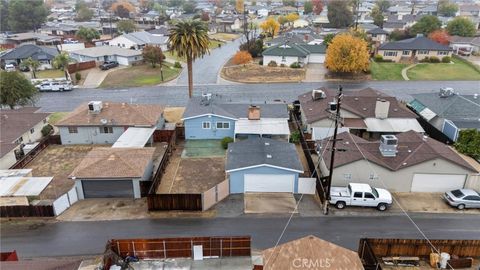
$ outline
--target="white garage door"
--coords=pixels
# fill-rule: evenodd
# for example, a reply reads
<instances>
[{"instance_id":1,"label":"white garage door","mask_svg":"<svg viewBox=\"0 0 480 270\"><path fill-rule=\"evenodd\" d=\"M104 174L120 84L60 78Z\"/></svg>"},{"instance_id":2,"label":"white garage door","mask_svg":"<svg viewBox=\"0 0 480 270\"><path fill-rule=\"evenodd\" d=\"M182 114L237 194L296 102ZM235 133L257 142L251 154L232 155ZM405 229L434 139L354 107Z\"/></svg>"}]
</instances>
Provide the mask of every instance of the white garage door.
<instances>
[{"instance_id":1,"label":"white garage door","mask_svg":"<svg viewBox=\"0 0 480 270\"><path fill-rule=\"evenodd\" d=\"M324 63L325 61L325 55L323 54L310 54L309 57L309 63Z\"/></svg>"},{"instance_id":2,"label":"white garage door","mask_svg":"<svg viewBox=\"0 0 480 270\"><path fill-rule=\"evenodd\" d=\"M120 65L127 65L128 67L129 63L128 58L119 56L117 56L117 60Z\"/></svg>"},{"instance_id":3,"label":"white garage door","mask_svg":"<svg viewBox=\"0 0 480 270\"><path fill-rule=\"evenodd\" d=\"M294 174L282 175L284 174L247 174L244 176L245 192L288 192L293 193L294 189L294 181L295 177Z\"/></svg>"},{"instance_id":4,"label":"white garage door","mask_svg":"<svg viewBox=\"0 0 480 270\"><path fill-rule=\"evenodd\" d=\"M462 175L452 174L448 175L444 174L414 174L411 190L413 192L444 192L455 189L463 188L465 183L466 175Z\"/></svg>"}]
</instances>

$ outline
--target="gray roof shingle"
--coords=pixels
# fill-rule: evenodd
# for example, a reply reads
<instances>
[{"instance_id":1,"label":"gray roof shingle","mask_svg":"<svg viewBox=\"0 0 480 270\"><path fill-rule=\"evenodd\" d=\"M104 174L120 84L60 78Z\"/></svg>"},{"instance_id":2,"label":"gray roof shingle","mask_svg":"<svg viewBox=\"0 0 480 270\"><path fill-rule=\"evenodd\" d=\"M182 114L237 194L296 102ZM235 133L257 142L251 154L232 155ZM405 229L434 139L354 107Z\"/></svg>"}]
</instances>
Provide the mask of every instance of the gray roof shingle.
<instances>
[{"instance_id":1,"label":"gray roof shingle","mask_svg":"<svg viewBox=\"0 0 480 270\"><path fill-rule=\"evenodd\" d=\"M448 46L440 44L425 37L421 36L417 37L393 42L386 43L379 47L379 50L434 50L449 51L451 50Z\"/></svg>"},{"instance_id":2,"label":"gray roof shingle","mask_svg":"<svg viewBox=\"0 0 480 270\"><path fill-rule=\"evenodd\" d=\"M55 48L46 47L42 46L38 46L33 44L25 44L19 46L4 54L0 58L6 60L19 59L26 59L30 57L35 60L51 60L58 54L58 50Z\"/></svg>"},{"instance_id":3,"label":"gray roof shingle","mask_svg":"<svg viewBox=\"0 0 480 270\"><path fill-rule=\"evenodd\" d=\"M227 152L227 156L226 171L264 164L303 172L304 170L300 161L294 144L265 138L254 138L229 144Z\"/></svg>"},{"instance_id":4,"label":"gray roof shingle","mask_svg":"<svg viewBox=\"0 0 480 270\"><path fill-rule=\"evenodd\" d=\"M211 100L208 104L202 102L201 97L193 97L189 102L184 113L183 118L190 118L206 114L212 114L220 116L231 118L248 118L248 109L250 105L255 105L259 107L261 112L261 117L266 118L287 118L289 117L286 104L252 104L230 103L216 102L215 100Z\"/></svg>"}]
</instances>

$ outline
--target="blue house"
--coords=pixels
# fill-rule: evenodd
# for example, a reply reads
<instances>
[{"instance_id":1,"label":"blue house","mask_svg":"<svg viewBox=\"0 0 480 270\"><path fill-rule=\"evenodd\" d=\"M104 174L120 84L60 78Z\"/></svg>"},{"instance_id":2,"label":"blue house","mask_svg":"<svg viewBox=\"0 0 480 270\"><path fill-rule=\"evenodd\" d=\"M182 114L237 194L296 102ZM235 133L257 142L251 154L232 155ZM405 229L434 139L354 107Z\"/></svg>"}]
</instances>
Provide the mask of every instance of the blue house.
<instances>
[{"instance_id":1,"label":"blue house","mask_svg":"<svg viewBox=\"0 0 480 270\"><path fill-rule=\"evenodd\" d=\"M299 174L304 172L303 167L300 161L294 145L290 143L266 138L249 138L249 139L232 143L229 144L227 152L226 172L230 181L230 193L261 192L275 192L298 193L299 178Z\"/></svg>"},{"instance_id":2,"label":"blue house","mask_svg":"<svg viewBox=\"0 0 480 270\"><path fill-rule=\"evenodd\" d=\"M221 139L225 137L240 138L256 137L283 138L288 140L290 132L289 133L288 122L289 116L286 104L253 104L225 103L219 102L215 100L209 95L205 95L201 97L195 97L190 100L186 108L183 118L185 129L185 139Z\"/></svg>"}]
</instances>

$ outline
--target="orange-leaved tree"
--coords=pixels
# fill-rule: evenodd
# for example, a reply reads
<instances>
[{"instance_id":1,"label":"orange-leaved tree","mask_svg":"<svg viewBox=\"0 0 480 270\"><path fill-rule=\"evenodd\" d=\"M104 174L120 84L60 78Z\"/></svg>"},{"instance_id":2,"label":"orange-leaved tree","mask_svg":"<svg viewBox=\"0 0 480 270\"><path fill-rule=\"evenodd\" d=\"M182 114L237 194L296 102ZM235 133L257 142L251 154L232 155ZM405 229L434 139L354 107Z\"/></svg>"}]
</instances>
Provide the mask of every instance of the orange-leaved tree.
<instances>
[{"instance_id":1,"label":"orange-leaved tree","mask_svg":"<svg viewBox=\"0 0 480 270\"><path fill-rule=\"evenodd\" d=\"M292 23L297 20L299 19L299 15L296 13L290 13L286 15L286 20L287 18L288 23Z\"/></svg>"},{"instance_id":2,"label":"orange-leaved tree","mask_svg":"<svg viewBox=\"0 0 480 270\"><path fill-rule=\"evenodd\" d=\"M430 33L428 37L432 40L439 43L444 45L448 45L450 41L450 35L444 30L436 30L431 33Z\"/></svg>"},{"instance_id":3,"label":"orange-leaved tree","mask_svg":"<svg viewBox=\"0 0 480 270\"><path fill-rule=\"evenodd\" d=\"M267 33L268 36L273 37L277 34L280 28L280 24L272 17L270 17L260 24L260 29L261 27L263 31Z\"/></svg>"},{"instance_id":4,"label":"orange-leaved tree","mask_svg":"<svg viewBox=\"0 0 480 270\"><path fill-rule=\"evenodd\" d=\"M253 59L251 54L247 51L238 51L234 56L232 62L237 65L243 64L244 65L252 61Z\"/></svg>"},{"instance_id":5,"label":"orange-leaved tree","mask_svg":"<svg viewBox=\"0 0 480 270\"><path fill-rule=\"evenodd\" d=\"M333 72L352 73L357 73L363 71L367 71L369 68L369 55L367 42L350 34L340 34L335 36L327 48L325 64L326 68Z\"/></svg>"}]
</instances>

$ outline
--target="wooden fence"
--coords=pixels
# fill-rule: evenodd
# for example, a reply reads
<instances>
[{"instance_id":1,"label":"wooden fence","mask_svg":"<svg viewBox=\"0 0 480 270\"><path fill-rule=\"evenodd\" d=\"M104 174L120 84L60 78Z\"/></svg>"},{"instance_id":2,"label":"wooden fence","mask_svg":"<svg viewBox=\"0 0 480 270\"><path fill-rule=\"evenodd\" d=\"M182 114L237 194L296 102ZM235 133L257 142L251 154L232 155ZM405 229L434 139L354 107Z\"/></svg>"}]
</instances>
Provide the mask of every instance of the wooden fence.
<instances>
[{"instance_id":1,"label":"wooden fence","mask_svg":"<svg viewBox=\"0 0 480 270\"><path fill-rule=\"evenodd\" d=\"M81 62L69 64L68 68L68 72L70 73L74 73L78 71L84 70L96 67L96 62L94 61L88 61L84 62Z\"/></svg>"},{"instance_id":2,"label":"wooden fence","mask_svg":"<svg viewBox=\"0 0 480 270\"><path fill-rule=\"evenodd\" d=\"M197 211L203 211L202 200L202 194L149 194L147 198L148 208L149 211L167 211L174 210Z\"/></svg>"},{"instance_id":3,"label":"wooden fence","mask_svg":"<svg viewBox=\"0 0 480 270\"><path fill-rule=\"evenodd\" d=\"M152 179L151 184L148 188L148 194L156 194L156 191L161 182L164 171L174 148L176 143L176 133L174 130L173 132L163 133L157 133L157 137L155 140L155 132L154 135L154 142L168 142L167 148L158 166ZM143 187L144 192L148 187ZM142 192L142 196L144 196L143 194Z\"/></svg>"},{"instance_id":4,"label":"wooden fence","mask_svg":"<svg viewBox=\"0 0 480 270\"><path fill-rule=\"evenodd\" d=\"M430 242L424 239L365 239L360 239L358 253L360 257L364 262L364 265L375 269L380 269L378 264L378 258L393 256L405 256L428 257L433 252L444 252L461 257L480 257L480 240L430 240ZM436 248L432 249L432 244Z\"/></svg>"},{"instance_id":5,"label":"wooden fence","mask_svg":"<svg viewBox=\"0 0 480 270\"><path fill-rule=\"evenodd\" d=\"M251 256L251 237L247 236L233 236L231 237L193 237L171 238L149 239L133 239L111 240L108 244L111 250L123 258L128 254L137 256L140 258L158 259L173 258L193 258L193 246L201 245L203 250L203 257L218 257Z\"/></svg>"},{"instance_id":6,"label":"wooden fence","mask_svg":"<svg viewBox=\"0 0 480 270\"><path fill-rule=\"evenodd\" d=\"M21 169L23 168L30 162L44 149L49 145L52 144L59 144L61 143L59 135L49 135L49 136L42 138L42 139L37 146L27 153L20 159L14 164L9 168L11 169Z\"/></svg>"},{"instance_id":7,"label":"wooden fence","mask_svg":"<svg viewBox=\"0 0 480 270\"><path fill-rule=\"evenodd\" d=\"M0 217L51 217L55 216L53 205L34 205L20 206L17 205L13 206L0 206Z\"/></svg>"}]
</instances>

